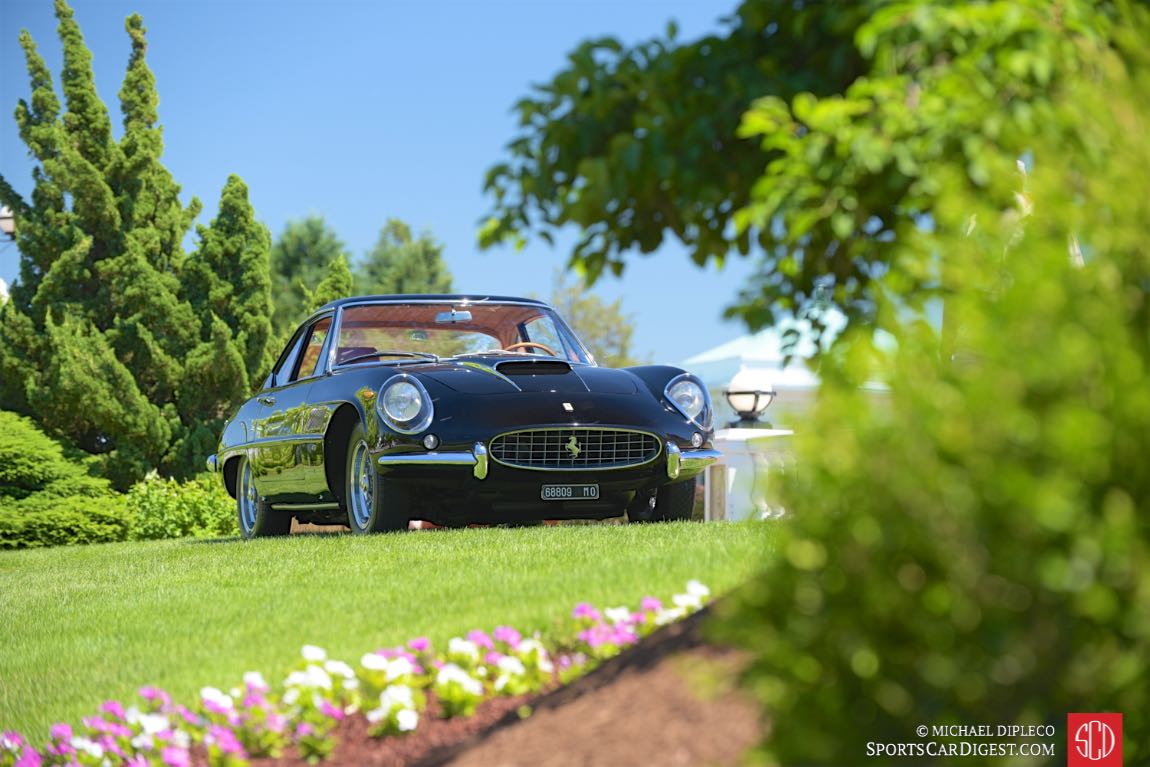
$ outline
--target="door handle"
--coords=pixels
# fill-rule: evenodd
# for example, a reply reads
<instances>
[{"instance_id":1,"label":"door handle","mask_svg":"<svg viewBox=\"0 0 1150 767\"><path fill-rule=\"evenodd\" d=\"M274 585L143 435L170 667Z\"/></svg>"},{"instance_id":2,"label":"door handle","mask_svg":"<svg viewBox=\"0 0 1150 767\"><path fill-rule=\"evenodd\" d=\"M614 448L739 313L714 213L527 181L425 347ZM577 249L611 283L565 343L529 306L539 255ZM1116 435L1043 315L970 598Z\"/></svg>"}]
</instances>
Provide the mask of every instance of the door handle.
<instances>
[{"instance_id":1,"label":"door handle","mask_svg":"<svg viewBox=\"0 0 1150 767\"><path fill-rule=\"evenodd\" d=\"M268 406L273 406L276 401L274 397L261 396L256 399L261 404Z\"/></svg>"}]
</instances>

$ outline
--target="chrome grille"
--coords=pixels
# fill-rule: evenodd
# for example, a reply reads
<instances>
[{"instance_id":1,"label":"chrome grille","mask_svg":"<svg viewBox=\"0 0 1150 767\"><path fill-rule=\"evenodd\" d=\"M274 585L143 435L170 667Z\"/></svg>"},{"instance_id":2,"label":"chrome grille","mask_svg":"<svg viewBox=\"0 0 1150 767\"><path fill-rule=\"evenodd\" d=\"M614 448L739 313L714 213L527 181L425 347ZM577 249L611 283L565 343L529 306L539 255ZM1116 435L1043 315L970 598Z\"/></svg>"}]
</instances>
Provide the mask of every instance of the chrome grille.
<instances>
[{"instance_id":1,"label":"chrome grille","mask_svg":"<svg viewBox=\"0 0 1150 767\"><path fill-rule=\"evenodd\" d=\"M571 470L616 469L641 465L654 460L660 452L660 441L655 435L643 432L615 429L579 428L574 427L526 430L499 435L490 444L491 457L497 462L514 467L541 470Z\"/></svg>"}]
</instances>

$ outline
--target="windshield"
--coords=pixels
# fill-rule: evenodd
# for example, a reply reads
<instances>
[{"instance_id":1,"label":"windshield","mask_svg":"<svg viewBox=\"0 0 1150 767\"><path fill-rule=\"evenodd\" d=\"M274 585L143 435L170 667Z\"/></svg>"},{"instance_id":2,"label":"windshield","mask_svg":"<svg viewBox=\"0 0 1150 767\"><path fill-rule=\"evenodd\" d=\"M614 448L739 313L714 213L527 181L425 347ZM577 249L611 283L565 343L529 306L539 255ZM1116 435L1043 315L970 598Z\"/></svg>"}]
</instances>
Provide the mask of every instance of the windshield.
<instances>
[{"instance_id":1,"label":"windshield","mask_svg":"<svg viewBox=\"0 0 1150 767\"><path fill-rule=\"evenodd\" d=\"M484 354L500 354L561 359L569 362L591 364L590 355L574 335L550 308L544 306L527 304L424 302L363 304L344 307L340 321L334 364L355 364L428 355L443 357Z\"/></svg>"}]
</instances>

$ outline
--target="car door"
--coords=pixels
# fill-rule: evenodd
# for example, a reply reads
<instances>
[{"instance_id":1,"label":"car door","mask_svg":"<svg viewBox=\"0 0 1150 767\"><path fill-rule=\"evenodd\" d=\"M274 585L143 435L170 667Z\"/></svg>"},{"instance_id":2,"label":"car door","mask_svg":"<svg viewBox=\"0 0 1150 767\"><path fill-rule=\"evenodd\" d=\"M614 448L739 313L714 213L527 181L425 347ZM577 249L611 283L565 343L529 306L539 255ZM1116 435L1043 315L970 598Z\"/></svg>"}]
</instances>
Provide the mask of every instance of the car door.
<instances>
[{"instance_id":1,"label":"car door","mask_svg":"<svg viewBox=\"0 0 1150 767\"><path fill-rule=\"evenodd\" d=\"M300 495L309 496L301 481L311 465L322 458L322 436L309 428L310 407L308 394L316 377L324 372L323 358L332 321L331 314L317 318L299 331L293 346L269 379L269 384L255 399L256 410L251 420L253 431L253 453L252 464L261 496L273 503L298 501Z\"/></svg>"}]
</instances>

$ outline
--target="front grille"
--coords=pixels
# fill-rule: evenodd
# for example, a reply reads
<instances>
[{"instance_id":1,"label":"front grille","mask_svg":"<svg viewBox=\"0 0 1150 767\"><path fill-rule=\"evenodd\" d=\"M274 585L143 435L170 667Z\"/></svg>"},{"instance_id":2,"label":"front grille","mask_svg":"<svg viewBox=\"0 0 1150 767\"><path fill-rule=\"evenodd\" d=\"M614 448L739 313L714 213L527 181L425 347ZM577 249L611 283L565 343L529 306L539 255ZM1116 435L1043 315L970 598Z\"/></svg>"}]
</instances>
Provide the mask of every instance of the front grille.
<instances>
[{"instance_id":1,"label":"front grille","mask_svg":"<svg viewBox=\"0 0 1150 767\"><path fill-rule=\"evenodd\" d=\"M553 470L615 469L641 465L654 460L661 450L658 437L648 433L615 429L577 428L555 428L518 431L497 436L490 444L492 458L502 464L526 469Z\"/></svg>"}]
</instances>

